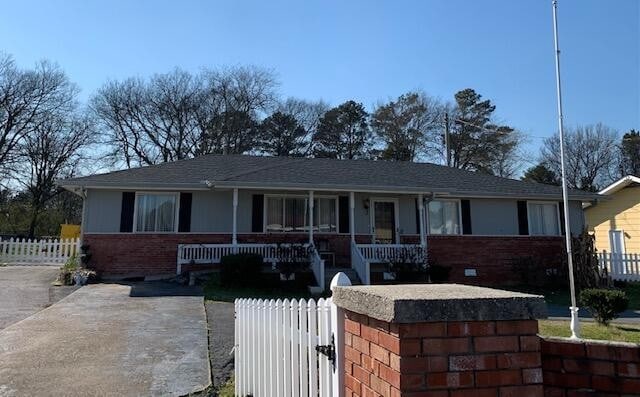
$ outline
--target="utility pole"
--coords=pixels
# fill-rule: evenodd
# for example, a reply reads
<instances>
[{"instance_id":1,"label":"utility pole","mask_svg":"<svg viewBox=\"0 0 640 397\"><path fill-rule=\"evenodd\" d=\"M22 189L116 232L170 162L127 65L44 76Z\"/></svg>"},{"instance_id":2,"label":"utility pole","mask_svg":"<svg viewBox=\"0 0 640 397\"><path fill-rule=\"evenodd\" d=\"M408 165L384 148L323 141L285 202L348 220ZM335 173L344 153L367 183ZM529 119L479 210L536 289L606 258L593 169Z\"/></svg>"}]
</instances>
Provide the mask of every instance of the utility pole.
<instances>
[{"instance_id":1,"label":"utility pole","mask_svg":"<svg viewBox=\"0 0 640 397\"><path fill-rule=\"evenodd\" d=\"M450 149L450 140L449 121L449 117L448 112L445 112L445 151L446 165L450 167L451 166Z\"/></svg>"},{"instance_id":2,"label":"utility pole","mask_svg":"<svg viewBox=\"0 0 640 397\"><path fill-rule=\"evenodd\" d=\"M572 334L570 338L575 339L579 338L579 326L578 309L576 301L575 291L574 270L572 254L572 247L570 227L570 216L568 200L568 190L565 171L564 138L563 121L562 98L560 72L560 54L558 34L557 11L557 0L552 0L554 37L555 55L556 83L558 122L559 135L562 185L564 215L565 227L565 238L569 277L571 300L571 305L570 309L571 315L570 329Z\"/></svg>"}]
</instances>

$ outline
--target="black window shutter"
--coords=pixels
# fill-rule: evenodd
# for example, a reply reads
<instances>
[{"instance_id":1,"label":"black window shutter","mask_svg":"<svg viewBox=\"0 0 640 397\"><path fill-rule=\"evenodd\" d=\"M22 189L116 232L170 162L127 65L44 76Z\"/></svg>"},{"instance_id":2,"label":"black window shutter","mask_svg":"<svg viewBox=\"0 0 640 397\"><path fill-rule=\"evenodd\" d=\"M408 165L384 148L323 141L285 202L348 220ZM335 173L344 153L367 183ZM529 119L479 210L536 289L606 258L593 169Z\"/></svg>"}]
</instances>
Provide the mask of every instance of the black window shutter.
<instances>
[{"instance_id":1,"label":"black window shutter","mask_svg":"<svg viewBox=\"0 0 640 397\"><path fill-rule=\"evenodd\" d=\"M563 202L559 202L558 207L559 211L560 231L561 235L565 235L566 230L565 229L565 218Z\"/></svg>"},{"instance_id":2,"label":"black window shutter","mask_svg":"<svg viewBox=\"0 0 640 397\"><path fill-rule=\"evenodd\" d=\"M120 232L127 233L133 231L134 205L135 207L135 192L122 192L121 212L120 227Z\"/></svg>"},{"instance_id":3,"label":"black window shutter","mask_svg":"<svg viewBox=\"0 0 640 397\"><path fill-rule=\"evenodd\" d=\"M260 194L256 194L252 196L252 232L256 232L260 233L264 231L264 195Z\"/></svg>"},{"instance_id":4,"label":"black window shutter","mask_svg":"<svg viewBox=\"0 0 640 397\"><path fill-rule=\"evenodd\" d=\"M339 217L339 233L350 233L349 224L349 196L340 196L338 205Z\"/></svg>"},{"instance_id":5,"label":"black window shutter","mask_svg":"<svg viewBox=\"0 0 640 397\"><path fill-rule=\"evenodd\" d=\"M416 230L417 234L421 234L420 212L419 207L419 202L417 197L415 200L415 214L416 226Z\"/></svg>"},{"instance_id":6,"label":"black window shutter","mask_svg":"<svg viewBox=\"0 0 640 397\"><path fill-rule=\"evenodd\" d=\"M528 226L527 201L517 201L518 221L519 235L529 235Z\"/></svg>"},{"instance_id":7,"label":"black window shutter","mask_svg":"<svg viewBox=\"0 0 640 397\"><path fill-rule=\"evenodd\" d=\"M470 205L470 200L461 200L461 210L462 224L462 228L463 234L467 235L472 234L471 212Z\"/></svg>"},{"instance_id":8,"label":"black window shutter","mask_svg":"<svg viewBox=\"0 0 640 397\"><path fill-rule=\"evenodd\" d=\"M179 213L178 232L190 232L191 217L192 199L192 193L180 193L180 206Z\"/></svg>"}]
</instances>

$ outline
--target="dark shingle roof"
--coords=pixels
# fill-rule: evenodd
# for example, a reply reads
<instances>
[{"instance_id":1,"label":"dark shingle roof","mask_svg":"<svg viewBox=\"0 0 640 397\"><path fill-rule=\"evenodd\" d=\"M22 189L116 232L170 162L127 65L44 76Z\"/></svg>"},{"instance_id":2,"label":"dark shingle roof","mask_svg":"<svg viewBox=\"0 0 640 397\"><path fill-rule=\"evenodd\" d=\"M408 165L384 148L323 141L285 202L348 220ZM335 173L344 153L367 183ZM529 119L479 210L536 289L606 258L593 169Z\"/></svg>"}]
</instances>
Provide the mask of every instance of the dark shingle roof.
<instances>
[{"instance_id":1,"label":"dark shingle roof","mask_svg":"<svg viewBox=\"0 0 640 397\"><path fill-rule=\"evenodd\" d=\"M414 192L437 192L463 196L504 196L530 198L540 197L561 198L560 187L504 178L427 163L400 162L361 160L343 160L310 158L264 157L237 155L207 155L192 159L70 179L61 181L59 185L69 188L81 186L87 187L142 188L205 188L212 186L262 187L331 189L338 190L342 189ZM573 199L594 200L598 195L573 189L570 194Z\"/></svg>"}]
</instances>

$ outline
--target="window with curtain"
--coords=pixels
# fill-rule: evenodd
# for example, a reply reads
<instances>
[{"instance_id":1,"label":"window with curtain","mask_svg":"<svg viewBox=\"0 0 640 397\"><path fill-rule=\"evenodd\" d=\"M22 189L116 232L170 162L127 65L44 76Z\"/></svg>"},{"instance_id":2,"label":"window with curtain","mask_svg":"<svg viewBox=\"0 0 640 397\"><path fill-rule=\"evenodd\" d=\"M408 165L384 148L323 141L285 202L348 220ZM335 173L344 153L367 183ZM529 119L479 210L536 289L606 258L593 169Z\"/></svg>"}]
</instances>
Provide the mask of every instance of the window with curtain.
<instances>
[{"instance_id":1,"label":"window with curtain","mask_svg":"<svg viewBox=\"0 0 640 397\"><path fill-rule=\"evenodd\" d=\"M138 194L136 197L136 232L175 232L176 205L176 194Z\"/></svg>"},{"instance_id":2,"label":"window with curtain","mask_svg":"<svg viewBox=\"0 0 640 397\"><path fill-rule=\"evenodd\" d=\"M429 230L430 234L459 234L461 233L459 201L432 200L434 201L429 202L428 209L429 213L428 214Z\"/></svg>"},{"instance_id":3,"label":"window with curtain","mask_svg":"<svg viewBox=\"0 0 640 397\"><path fill-rule=\"evenodd\" d=\"M531 235L559 235L558 210L556 203L528 203L528 215L529 231Z\"/></svg>"},{"instance_id":4,"label":"window with curtain","mask_svg":"<svg viewBox=\"0 0 640 397\"><path fill-rule=\"evenodd\" d=\"M336 198L316 198L314 201L314 230L321 232L337 232L337 210L336 212L337 202Z\"/></svg>"},{"instance_id":5,"label":"window with curtain","mask_svg":"<svg viewBox=\"0 0 640 397\"><path fill-rule=\"evenodd\" d=\"M302 197L286 197L270 196L266 198L266 232L308 232L309 228L308 215L308 198ZM336 198L326 198L320 197L314 199L314 231L323 232L337 232L337 202Z\"/></svg>"}]
</instances>

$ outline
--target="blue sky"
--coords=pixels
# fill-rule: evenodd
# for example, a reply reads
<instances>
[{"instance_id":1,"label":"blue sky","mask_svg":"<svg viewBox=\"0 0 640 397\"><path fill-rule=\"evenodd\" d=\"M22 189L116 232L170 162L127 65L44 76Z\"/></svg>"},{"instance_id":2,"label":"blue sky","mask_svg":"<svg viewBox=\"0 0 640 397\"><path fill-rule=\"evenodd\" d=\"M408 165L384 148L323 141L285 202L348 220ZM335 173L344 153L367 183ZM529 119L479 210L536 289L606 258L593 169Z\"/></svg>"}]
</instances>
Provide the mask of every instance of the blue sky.
<instances>
[{"instance_id":1,"label":"blue sky","mask_svg":"<svg viewBox=\"0 0 640 397\"><path fill-rule=\"evenodd\" d=\"M0 50L12 54L20 66L30 66L43 57L58 62L82 89L84 100L107 80L165 72L176 66L192 71L223 65L253 64L274 69L279 74L281 95L325 100L334 105L351 98L371 107L381 99L391 98L412 89L422 89L436 97L449 100L457 90L470 87L495 102L499 119L533 136L529 145L533 151L543 137L556 132L556 121L551 0L453 0L347 1L343 0L195 1L3 1L0 16ZM566 122L570 125L602 122L621 131L640 127L640 0L560 0L560 30Z\"/></svg>"}]
</instances>

